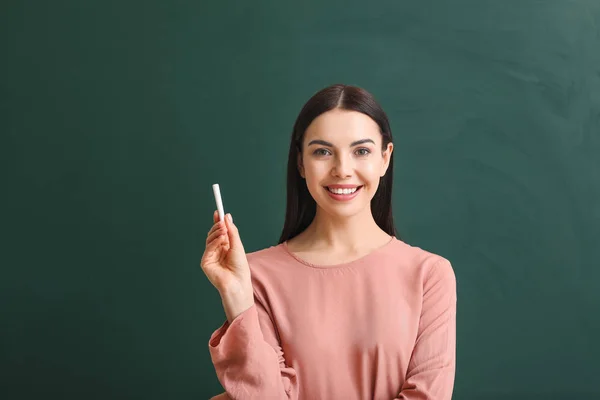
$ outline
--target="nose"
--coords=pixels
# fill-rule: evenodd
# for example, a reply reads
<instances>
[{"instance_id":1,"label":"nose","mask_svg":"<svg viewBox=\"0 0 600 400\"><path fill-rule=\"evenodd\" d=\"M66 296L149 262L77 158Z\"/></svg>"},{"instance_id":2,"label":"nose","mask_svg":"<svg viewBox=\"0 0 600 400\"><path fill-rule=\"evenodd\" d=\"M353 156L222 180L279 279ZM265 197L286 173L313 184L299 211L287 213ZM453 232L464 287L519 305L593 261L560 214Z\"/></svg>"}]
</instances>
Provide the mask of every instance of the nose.
<instances>
[{"instance_id":1,"label":"nose","mask_svg":"<svg viewBox=\"0 0 600 400\"><path fill-rule=\"evenodd\" d=\"M332 170L332 174L337 177L342 178L346 178L352 176L353 167L351 158L347 156L343 155L338 155L335 159L334 164Z\"/></svg>"}]
</instances>

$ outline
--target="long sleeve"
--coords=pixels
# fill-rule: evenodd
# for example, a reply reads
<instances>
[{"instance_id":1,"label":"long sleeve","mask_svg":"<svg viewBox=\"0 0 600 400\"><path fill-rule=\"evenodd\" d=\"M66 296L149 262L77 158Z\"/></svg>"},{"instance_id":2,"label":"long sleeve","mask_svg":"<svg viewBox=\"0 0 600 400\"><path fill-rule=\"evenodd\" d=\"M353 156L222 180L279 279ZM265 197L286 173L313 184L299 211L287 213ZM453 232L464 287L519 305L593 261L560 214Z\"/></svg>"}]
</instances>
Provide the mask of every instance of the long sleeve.
<instances>
[{"instance_id":1,"label":"long sleeve","mask_svg":"<svg viewBox=\"0 0 600 400\"><path fill-rule=\"evenodd\" d=\"M296 373L292 368L287 367L274 325L271 318L260 301L255 294L255 305L238 316L230 324L226 321L222 326L214 332L209 341L209 349L211 357L218 378L231 400L264 399L277 399L294 400L298 399L298 389Z\"/></svg>"},{"instance_id":2,"label":"long sleeve","mask_svg":"<svg viewBox=\"0 0 600 400\"><path fill-rule=\"evenodd\" d=\"M436 263L431 269L429 275L424 284L422 308L417 337L414 348L408 367L406 379L396 400L450 400L452 396L455 375L456 319L456 279L452 268L449 262L444 259Z\"/></svg>"}]
</instances>

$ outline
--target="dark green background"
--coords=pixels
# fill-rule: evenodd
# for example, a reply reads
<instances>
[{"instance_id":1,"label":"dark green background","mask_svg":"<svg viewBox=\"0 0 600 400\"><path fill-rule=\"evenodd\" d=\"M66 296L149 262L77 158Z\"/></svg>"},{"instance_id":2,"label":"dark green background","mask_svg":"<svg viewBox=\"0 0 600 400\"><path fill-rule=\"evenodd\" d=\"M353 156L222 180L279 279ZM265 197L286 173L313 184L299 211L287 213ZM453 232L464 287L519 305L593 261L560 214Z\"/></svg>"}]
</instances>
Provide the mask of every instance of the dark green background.
<instances>
[{"instance_id":1,"label":"dark green background","mask_svg":"<svg viewBox=\"0 0 600 400\"><path fill-rule=\"evenodd\" d=\"M74 1L3 1L0 10L1 166L2 237L0 288L1 398L6 399L60 398L65 399L205 399L221 391L208 352L208 338L224 319L220 299L198 266L214 207L211 184L220 182L226 210L233 213L248 252L276 244L283 223L287 148L293 121L305 101L319 88L338 82L360 85L375 94L390 117L396 145L394 204L397 227L406 241L451 259L458 279L458 351L455 399L599 399L600 311L600 3L595 0L552 1L424 0L372 2Z\"/></svg>"}]
</instances>

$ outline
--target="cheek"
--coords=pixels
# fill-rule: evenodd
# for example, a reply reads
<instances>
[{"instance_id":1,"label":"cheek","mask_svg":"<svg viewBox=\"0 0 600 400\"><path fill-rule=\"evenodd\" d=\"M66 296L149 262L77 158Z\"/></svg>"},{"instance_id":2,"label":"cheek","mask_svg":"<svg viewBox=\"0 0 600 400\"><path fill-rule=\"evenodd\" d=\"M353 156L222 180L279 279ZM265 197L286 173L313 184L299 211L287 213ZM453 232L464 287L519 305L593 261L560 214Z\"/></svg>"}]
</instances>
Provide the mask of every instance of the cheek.
<instances>
[{"instance_id":1,"label":"cheek","mask_svg":"<svg viewBox=\"0 0 600 400\"><path fill-rule=\"evenodd\" d=\"M360 169L360 173L365 181L373 182L379 180L380 176L380 165L374 162L370 162L362 165Z\"/></svg>"},{"instance_id":2,"label":"cheek","mask_svg":"<svg viewBox=\"0 0 600 400\"><path fill-rule=\"evenodd\" d=\"M314 183L318 184L320 180L324 179L327 175L329 170L327 164L328 163L309 163L304 166L306 178L310 183Z\"/></svg>"}]
</instances>

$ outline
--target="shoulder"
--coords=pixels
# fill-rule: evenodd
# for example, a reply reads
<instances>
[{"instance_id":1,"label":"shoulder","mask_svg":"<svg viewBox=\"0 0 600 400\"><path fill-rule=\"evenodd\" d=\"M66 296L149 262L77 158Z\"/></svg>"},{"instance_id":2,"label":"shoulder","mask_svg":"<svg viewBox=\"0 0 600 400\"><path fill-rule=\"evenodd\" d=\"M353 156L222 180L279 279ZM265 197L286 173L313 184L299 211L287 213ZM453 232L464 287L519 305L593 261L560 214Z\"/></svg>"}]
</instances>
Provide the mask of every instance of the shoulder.
<instances>
[{"instance_id":1,"label":"shoulder","mask_svg":"<svg viewBox=\"0 0 600 400\"><path fill-rule=\"evenodd\" d=\"M449 290L453 290L456 284L456 279L453 266L449 259L443 256L416 246L411 245L399 239L395 239L390 247L388 247L384 253L385 257L397 264L416 279L422 282L424 288L435 284L436 282L444 284Z\"/></svg>"},{"instance_id":2,"label":"shoulder","mask_svg":"<svg viewBox=\"0 0 600 400\"><path fill-rule=\"evenodd\" d=\"M271 281L277 281L292 273L292 269L288 268L291 261L287 251L283 244L274 245L258 250L246 253L247 258L253 281L256 283L262 282L261 285Z\"/></svg>"},{"instance_id":3,"label":"shoulder","mask_svg":"<svg viewBox=\"0 0 600 400\"><path fill-rule=\"evenodd\" d=\"M283 244L274 245L258 250L246 253L246 255L251 274L252 285L256 299L266 308L269 303L269 299L275 297L279 296L284 287L290 288L290 281L293 285L295 268L289 268L290 260L288 253Z\"/></svg>"},{"instance_id":4,"label":"shoulder","mask_svg":"<svg viewBox=\"0 0 600 400\"><path fill-rule=\"evenodd\" d=\"M252 269L257 268L262 268L267 267L274 264L280 264L285 258L286 254L282 244L278 244L254 251L245 253L249 264Z\"/></svg>"}]
</instances>

